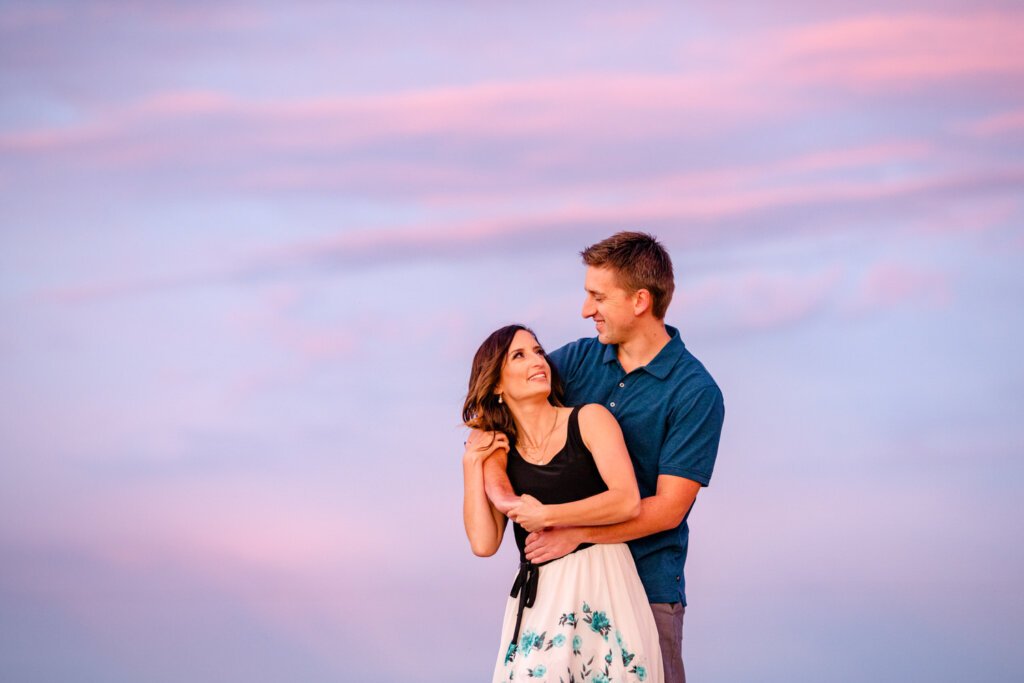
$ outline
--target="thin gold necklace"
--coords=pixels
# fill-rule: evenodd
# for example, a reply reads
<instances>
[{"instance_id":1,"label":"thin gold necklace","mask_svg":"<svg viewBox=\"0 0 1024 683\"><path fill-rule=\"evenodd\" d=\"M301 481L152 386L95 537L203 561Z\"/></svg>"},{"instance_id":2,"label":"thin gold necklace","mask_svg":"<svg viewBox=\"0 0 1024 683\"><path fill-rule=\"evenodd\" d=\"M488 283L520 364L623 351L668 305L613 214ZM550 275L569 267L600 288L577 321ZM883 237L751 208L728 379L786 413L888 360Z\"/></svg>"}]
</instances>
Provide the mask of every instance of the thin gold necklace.
<instances>
[{"instance_id":1,"label":"thin gold necklace","mask_svg":"<svg viewBox=\"0 0 1024 683\"><path fill-rule=\"evenodd\" d=\"M556 407L552 427L539 446L526 443L522 444L532 453L540 453L542 457L538 458L527 458L522 448L518 449L522 458L531 464L542 465L547 461L543 456L551 437L556 429L559 421L559 412ZM527 435L524 432L524 437ZM524 443L527 440L523 439Z\"/></svg>"}]
</instances>

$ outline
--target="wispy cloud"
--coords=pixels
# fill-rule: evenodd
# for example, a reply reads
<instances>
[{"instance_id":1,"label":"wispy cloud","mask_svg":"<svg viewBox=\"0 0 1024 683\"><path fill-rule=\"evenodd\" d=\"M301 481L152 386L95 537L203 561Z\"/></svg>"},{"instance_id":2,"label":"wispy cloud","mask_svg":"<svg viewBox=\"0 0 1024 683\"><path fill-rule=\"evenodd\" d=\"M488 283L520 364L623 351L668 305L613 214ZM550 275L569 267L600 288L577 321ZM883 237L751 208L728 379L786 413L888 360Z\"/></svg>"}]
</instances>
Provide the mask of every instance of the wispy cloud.
<instances>
[{"instance_id":1,"label":"wispy cloud","mask_svg":"<svg viewBox=\"0 0 1024 683\"><path fill-rule=\"evenodd\" d=\"M969 132L980 137L995 137L1010 134L1024 130L1024 108L991 115L972 122L965 127Z\"/></svg>"},{"instance_id":2,"label":"wispy cloud","mask_svg":"<svg viewBox=\"0 0 1024 683\"><path fill-rule=\"evenodd\" d=\"M931 308L944 308L950 304L953 296L952 281L949 274L934 270L917 267L902 263L885 262L874 265L862 276L847 304L849 311L860 314L881 309L894 308L904 305L925 306Z\"/></svg>"},{"instance_id":3,"label":"wispy cloud","mask_svg":"<svg viewBox=\"0 0 1024 683\"><path fill-rule=\"evenodd\" d=\"M784 31L777 37L784 78L800 81L827 83L841 88L845 86L888 89L930 85L940 81L992 75L1002 77L1024 73L1024 55L1018 48L1024 38L1024 14L1016 13L979 12L952 15L918 14L865 16L821 23Z\"/></svg>"},{"instance_id":4,"label":"wispy cloud","mask_svg":"<svg viewBox=\"0 0 1024 683\"><path fill-rule=\"evenodd\" d=\"M42 299L68 304L148 292L215 284L259 282L301 273L359 269L412 261L453 259L472 254L528 253L561 245L571 249L594 240L596 236L630 227L643 227L687 245L707 245L754 239L764 234L765 221L770 221L773 236L802 233L812 230L799 215L808 212L817 217L813 231L819 234L830 229L847 230L847 221L821 221L820 216L854 210L916 211L927 206L973 196L997 195L1016 191L1024 181L1024 169L1013 169L982 175L949 175L897 181L807 181L774 188L703 194L699 196L664 196L611 207L574 207L506 219L472 220L456 224L424 224L388 229L349 230L334 237L269 249L221 269L162 278L89 283L51 289L41 293ZM795 163L806 167L806 159Z\"/></svg>"},{"instance_id":5,"label":"wispy cloud","mask_svg":"<svg viewBox=\"0 0 1024 683\"><path fill-rule=\"evenodd\" d=\"M844 268L834 265L808 272L796 272L777 270L758 270L711 276L690 284L679 293L677 307L681 317L702 328L731 334L754 330L766 330L791 326L827 309L836 296L838 287L844 276Z\"/></svg>"}]
</instances>

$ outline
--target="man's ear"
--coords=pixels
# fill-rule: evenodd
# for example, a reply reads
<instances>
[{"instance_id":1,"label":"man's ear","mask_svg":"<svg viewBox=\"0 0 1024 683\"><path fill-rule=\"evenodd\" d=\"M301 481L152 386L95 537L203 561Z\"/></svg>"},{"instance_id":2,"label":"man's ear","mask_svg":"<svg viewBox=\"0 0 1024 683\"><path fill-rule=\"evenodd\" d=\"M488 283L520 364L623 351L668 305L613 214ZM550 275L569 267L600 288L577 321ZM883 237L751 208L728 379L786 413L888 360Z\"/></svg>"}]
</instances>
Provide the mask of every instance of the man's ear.
<instances>
[{"instance_id":1,"label":"man's ear","mask_svg":"<svg viewBox=\"0 0 1024 683\"><path fill-rule=\"evenodd\" d=\"M651 309L652 301L652 297L648 289L638 289L633 295L633 303L634 315L638 317L642 315L645 312Z\"/></svg>"}]
</instances>

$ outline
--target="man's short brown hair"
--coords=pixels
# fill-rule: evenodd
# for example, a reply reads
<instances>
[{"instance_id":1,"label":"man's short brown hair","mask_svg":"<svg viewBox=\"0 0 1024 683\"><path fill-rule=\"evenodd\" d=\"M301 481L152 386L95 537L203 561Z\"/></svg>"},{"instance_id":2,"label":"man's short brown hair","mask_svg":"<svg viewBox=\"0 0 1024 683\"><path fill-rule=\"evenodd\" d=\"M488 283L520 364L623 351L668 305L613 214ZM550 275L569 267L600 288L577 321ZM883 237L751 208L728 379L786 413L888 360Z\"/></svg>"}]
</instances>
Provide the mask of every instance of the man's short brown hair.
<instances>
[{"instance_id":1,"label":"man's short brown hair","mask_svg":"<svg viewBox=\"0 0 1024 683\"><path fill-rule=\"evenodd\" d=\"M668 253L655 237L647 233L623 231L586 248L580 253L586 266L610 268L616 271L621 286L632 293L640 289L648 290L652 298L652 313L657 320L664 319L674 291L674 277L672 264Z\"/></svg>"}]
</instances>

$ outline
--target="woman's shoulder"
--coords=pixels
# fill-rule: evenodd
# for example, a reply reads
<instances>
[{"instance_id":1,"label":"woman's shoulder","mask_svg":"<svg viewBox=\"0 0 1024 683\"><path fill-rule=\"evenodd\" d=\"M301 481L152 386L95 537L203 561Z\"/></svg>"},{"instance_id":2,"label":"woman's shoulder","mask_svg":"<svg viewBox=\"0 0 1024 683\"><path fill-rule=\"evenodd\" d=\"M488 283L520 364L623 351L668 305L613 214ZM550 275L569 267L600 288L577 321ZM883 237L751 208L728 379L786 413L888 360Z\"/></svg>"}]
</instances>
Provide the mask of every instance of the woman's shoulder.
<instances>
[{"instance_id":1,"label":"woman's shoulder","mask_svg":"<svg viewBox=\"0 0 1024 683\"><path fill-rule=\"evenodd\" d=\"M600 426L612 422L616 422L614 415L603 405L596 403L589 403L578 407L578 417L580 424L581 430L591 426Z\"/></svg>"},{"instance_id":2,"label":"woman's shoulder","mask_svg":"<svg viewBox=\"0 0 1024 683\"><path fill-rule=\"evenodd\" d=\"M604 405L593 403L580 406L578 414L578 428L580 436L587 447L593 452L596 446L606 446L622 439L621 430L613 414Z\"/></svg>"}]
</instances>

